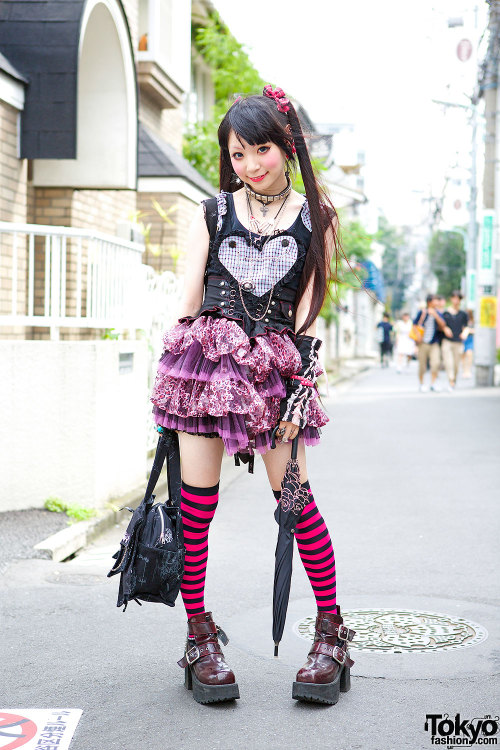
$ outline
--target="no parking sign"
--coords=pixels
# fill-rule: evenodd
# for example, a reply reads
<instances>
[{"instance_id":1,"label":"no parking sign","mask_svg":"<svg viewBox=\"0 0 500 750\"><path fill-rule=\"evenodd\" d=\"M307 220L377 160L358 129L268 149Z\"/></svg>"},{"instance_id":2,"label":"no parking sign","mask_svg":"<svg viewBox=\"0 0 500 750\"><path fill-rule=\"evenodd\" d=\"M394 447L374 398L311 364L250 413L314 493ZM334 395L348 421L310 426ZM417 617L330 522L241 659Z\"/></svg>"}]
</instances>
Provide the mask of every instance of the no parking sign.
<instances>
[{"instance_id":1,"label":"no parking sign","mask_svg":"<svg viewBox=\"0 0 500 750\"><path fill-rule=\"evenodd\" d=\"M81 709L5 709L0 711L0 750L16 750L20 748L24 750L68 750L77 725L82 713Z\"/></svg>"}]
</instances>

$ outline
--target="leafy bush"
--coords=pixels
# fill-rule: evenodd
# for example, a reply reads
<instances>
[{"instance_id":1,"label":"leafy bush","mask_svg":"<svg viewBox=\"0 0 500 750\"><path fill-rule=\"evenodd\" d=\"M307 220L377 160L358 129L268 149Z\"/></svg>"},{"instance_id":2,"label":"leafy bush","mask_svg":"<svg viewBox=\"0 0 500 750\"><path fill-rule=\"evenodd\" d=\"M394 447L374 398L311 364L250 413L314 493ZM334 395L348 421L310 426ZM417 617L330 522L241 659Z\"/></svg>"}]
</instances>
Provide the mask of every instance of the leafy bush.
<instances>
[{"instance_id":1,"label":"leafy bush","mask_svg":"<svg viewBox=\"0 0 500 750\"><path fill-rule=\"evenodd\" d=\"M76 521L88 520L97 515L97 510L85 507L77 504L69 505L59 498L51 496L44 501L44 508L51 512L64 513L70 518Z\"/></svg>"}]
</instances>

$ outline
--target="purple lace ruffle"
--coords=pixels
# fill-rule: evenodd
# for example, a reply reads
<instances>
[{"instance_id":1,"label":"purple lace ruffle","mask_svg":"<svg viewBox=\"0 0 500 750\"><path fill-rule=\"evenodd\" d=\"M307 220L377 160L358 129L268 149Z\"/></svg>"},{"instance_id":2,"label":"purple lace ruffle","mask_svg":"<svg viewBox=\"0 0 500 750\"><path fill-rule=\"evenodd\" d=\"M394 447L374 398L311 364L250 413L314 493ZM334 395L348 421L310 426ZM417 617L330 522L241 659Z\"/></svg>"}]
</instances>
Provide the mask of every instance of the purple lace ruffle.
<instances>
[{"instance_id":1,"label":"purple lace ruffle","mask_svg":"<svg viewBox=\"0 0 500 750\"><path fill-rule=\"evenodd\" d=\"M164 351L160 360L151 400L154 405L153 413L157 424L195 434L218 436L222 437L228 456L238 452L267 451L270 447L270 433L279 420L280 401L286 394L283 378L297 372L301 365L300 356L294 344L286 333L272 332L250 339L236 321L203 315L193 320L184 322L168 330L164 337ZM311 446L319 441L319 428L328 422L328 418L314 397L309 403L306 425L300 436Z\"/></svg>"}]
</instances>

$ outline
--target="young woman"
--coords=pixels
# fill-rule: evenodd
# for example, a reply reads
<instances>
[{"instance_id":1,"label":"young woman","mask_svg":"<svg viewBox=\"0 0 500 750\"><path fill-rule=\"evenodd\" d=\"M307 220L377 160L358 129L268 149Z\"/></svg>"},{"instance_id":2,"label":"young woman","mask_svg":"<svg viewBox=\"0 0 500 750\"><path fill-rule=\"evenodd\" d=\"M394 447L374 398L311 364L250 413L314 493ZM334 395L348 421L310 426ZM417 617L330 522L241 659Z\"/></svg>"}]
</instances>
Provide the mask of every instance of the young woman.
<instances>
[{"instance_id":1,"label":"young woman","mask_svg":"<svg viewBox=\"0 0 500 750\"><path fill-rule=\"evenodd\" d=\"M397 321L396 326L396 372L401 373L404 362L408 368L411 360L415 353L415 342L410 338L409 334L412 328L412 321L408 312L403 312L401 319Z\"/></svg>"},{"instance_id":2,"label":"young woman","mask_svg":"<svg viewBox=\"0 0 500 750\"><path fill-rule=\"evenodd\" d=\"M300 480L311 501L303 509L295 532L297 545L317 602L316 640L294 684L293 697L335 704L340 689L349 690L349 642L354 634L345 627L336 600L335 558L328 530L311 493L307 475L305 447L319 442L319 429L329 421L317 400L314 382L319 374L316 320L325 296L331 264L339 259L336 213L316 181L296 111L281 89L266 86L263 95L236 99L219 126L221 192L215 198L204 201L195 215L189 238L184 300L178 325L167 331L152 397L156 424L179 431L182 466L182 504L186 557L181 592L188 618L188 636L185 656L178 662L186 670L186 687L192 687L195 700L206 703L238 698L239 692L234 674L226 663L217 639L220 632L203 603L209 527L217 506L221 461L224 449L251 466L255 449L262 453L272 491L279 503L281 482L290 453L290 440L299 435ZM291 189L290 173L298 161L306 191L306 198ZM270 451L272 430L279 424L279 443Z\"/></svg>"}]
</instances>

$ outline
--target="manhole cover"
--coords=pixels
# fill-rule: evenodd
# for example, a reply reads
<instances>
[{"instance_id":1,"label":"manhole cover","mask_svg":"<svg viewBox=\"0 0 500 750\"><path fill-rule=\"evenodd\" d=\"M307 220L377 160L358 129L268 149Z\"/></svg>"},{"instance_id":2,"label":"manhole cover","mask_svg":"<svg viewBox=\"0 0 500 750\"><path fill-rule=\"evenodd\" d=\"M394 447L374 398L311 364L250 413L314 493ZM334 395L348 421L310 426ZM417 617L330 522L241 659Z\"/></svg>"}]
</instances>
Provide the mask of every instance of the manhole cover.
<instances>
[{"instance_id":1,"label":"manhole cover","mask_svg":"<svg viewBox=\"0 0 500 750\"><path fill-rule=\"evenodd\" d=\"M477 623L464 619L441 613L413 610L379 609L348 610L342 613L346 625L357 633L349 648L382 653L428 652L432 651L453 650L473 646L485 640L488 636L486 629ZM313 641L314 635L315 617L306 617L294 624L293 630L299 637Z\"/></svg>"}]
</instances>

